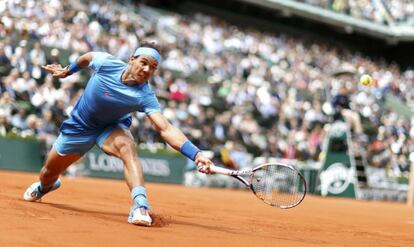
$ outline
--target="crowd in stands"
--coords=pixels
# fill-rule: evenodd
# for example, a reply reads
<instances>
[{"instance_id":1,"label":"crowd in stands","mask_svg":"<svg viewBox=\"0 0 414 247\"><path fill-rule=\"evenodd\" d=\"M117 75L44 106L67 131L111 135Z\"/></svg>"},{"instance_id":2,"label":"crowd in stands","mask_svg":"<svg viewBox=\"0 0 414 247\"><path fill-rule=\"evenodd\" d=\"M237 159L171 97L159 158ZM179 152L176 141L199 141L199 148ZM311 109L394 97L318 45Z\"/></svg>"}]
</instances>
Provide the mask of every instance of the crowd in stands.
<instances>
[{"instance_id":1,"label":"crowd in stands","mask_svg":"<svg viewBox=\"0 0 414 247\"><path fill-rule=\"evenodd\" d=\"M164 54L161 66L151 83L160 100L164 115L202 149L214 151L230 166L243 166L249 155L304 160L320 160L326 134L333 121L339 119L349 122L353 130L353 138L366 144L370 164L379 167L386 167L396 176L407 173L414 158L414 119L403 118L385 107L385 95L391 95L409 106L414 106L414 71L401 71L397 65L371 59L342 48L295 38L285 34L271 33L237 27L210 16L195 14L187 16L175 14L159 14L154 20L137 15L137 6L108 1L95 1L91 2L47 0L1 1L0 9L0 135L13 133L23 136L34 136L45 141L50 146L58 134L58 129L63 120L67 117L85 85L87 76L84 71L62 80L56 80L39 67L45 63L67 63L86 51L106 51L126 61L141 40L158 40ZM157 143L162 141L143 113L133 113L132 132L138 142ZM371 73L375 81L375 87L363 87L357 83L360 74Z\"/></svg>"},{"instance_id":2,"label":"crowd in stands","mask_svg":"<svg viewBox=\"0 0 414 247\"><path fill-rule=\"evenodd\" d=\"M306 3L328 9L338 13L346 14L357 18L369 20L377 23L389 25L405 25L414 26L414 2L410 0L294 0L296 1Z\"/></svg>"}]
</instances>

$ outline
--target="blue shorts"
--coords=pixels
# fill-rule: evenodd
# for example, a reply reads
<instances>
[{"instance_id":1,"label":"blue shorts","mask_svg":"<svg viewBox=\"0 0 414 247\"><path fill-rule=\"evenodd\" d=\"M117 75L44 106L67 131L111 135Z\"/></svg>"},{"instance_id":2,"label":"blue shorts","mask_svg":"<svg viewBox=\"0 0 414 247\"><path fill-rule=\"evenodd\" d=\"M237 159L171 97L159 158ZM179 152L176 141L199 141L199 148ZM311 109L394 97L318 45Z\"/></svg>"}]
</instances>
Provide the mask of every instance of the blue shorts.
<instances>
[{"instance_id":1,"label":"blue shorts","mask_svg":"<svg viewBox=\"0 0 414 247\"><path fill-rule=\"evenodd\" d=\"M115 124L109 126L102 130L93 130L85 131L80 135L71 135L60 133L60 134L54 143L53 146L57 153L61 155L76 154L83 155L87 152L96 144L101 148L102 148L105 141L113 131L117 128L126 128L126 126L122 124Z\"/></svg>"}]
</instances>

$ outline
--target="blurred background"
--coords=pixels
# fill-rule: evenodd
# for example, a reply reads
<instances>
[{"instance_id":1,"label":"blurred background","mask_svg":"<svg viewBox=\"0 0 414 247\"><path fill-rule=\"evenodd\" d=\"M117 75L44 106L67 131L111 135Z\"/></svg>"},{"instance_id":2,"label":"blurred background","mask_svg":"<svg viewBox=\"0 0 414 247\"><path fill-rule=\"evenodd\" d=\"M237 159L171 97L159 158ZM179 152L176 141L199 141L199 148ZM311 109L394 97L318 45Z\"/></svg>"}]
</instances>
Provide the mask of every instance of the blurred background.
<instances>
[{"instance_id":1,"label":"blurred background","mask_svg":"<svg viewBox=\"0 0 414 247\"><path fill-rule=\"evenodd\" d=\"M162 47L163 61L151 83L158 96L165 116L201 149L218 163L236 169L271 161L284 162L297 166L306 177L309 193L369 199L408 201L410 168L414 160L414 66L414 2L409 0L309 0L135 1L97 0L93 1L23 0L0 0L0 148L0 168L38 172L45 155L57 137L60 124L67 118L86 84L90 72L86 70L62 80L52 78L39 66L52 63L66 65L85 52L104 51L126 61L142 41L155 41ZM220 176L198 174L193 163L182 158L171 163L177 157L154 130L143 113L134 113L131 130L137 142L147 178L151 181L180 183L192 186L241 187L238 183ZM122 164L94 149L80 162L69 169L67 175L83 175L122 178ZM370 74L374 80L373 85L365 87L358 83L362 74ZM178 179L165 179L171 175Z\"/></svg>"}]
</instances>

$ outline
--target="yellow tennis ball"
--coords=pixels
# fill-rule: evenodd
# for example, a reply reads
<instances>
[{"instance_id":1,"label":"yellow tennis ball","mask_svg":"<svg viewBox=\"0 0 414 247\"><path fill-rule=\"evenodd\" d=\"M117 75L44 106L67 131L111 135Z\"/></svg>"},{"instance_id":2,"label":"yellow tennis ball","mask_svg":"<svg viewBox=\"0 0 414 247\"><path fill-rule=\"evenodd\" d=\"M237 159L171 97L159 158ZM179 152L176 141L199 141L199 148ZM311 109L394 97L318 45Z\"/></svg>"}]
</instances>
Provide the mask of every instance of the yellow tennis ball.
<instances>
[{"instance_id":1,"label":"yellow tennis ball","mask_svg":"<svg viewBox=\"0 0 414 247\"><path fill-rule=\"evenodd\" d=\"M372 84L373 80L371 76L369 75L365 74L361 76L360 79L360 83L365 86L368 86Z\"/></svg>"}]
</instances>

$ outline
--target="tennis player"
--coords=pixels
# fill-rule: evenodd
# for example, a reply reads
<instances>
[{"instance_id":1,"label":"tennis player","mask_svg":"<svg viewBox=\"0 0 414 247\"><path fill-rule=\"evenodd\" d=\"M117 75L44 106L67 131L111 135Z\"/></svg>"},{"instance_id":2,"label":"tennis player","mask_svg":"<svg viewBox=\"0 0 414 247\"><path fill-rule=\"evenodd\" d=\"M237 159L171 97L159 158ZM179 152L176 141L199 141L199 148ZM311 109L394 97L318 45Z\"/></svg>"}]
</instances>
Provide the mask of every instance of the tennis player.
<instances>
[{"instance_id":1,"label":"tennis player","mask_svg":"<svg viewBox=\"0 0 414 247\"><path fill-rule=\"evenodd\" d=\"M65 78L88 66L93 72L83 94L78 100L68 119L64 121L60 128L60 133L52 148L40 173L40 181L33 183L24 194L24 200L29 201L40 201L45 194L60 187L61 183L59 177L65 169L79 159L96 144L106 153L118 157L123 161L125 179L131 193L132 205L128 219L128 223L144 226L151 226L152 220L148 212L149 208L146 189L144 185L143 170L137 155L135 142L130 132L131 118L130 113L135 111L144 112L165 141L172 147L196 163L200 172L209 173L210 160L204 156L196 146L186 138L184 134L170 123L161 113L160 105L148 82L153 75L161 61L161 56L157 47L154 43L144 42L129 59L128 64L107 53L101 52L90 52L80 56L66 68L56 64L42 66L56 78Z\"/></svg>"}]
</instances>

